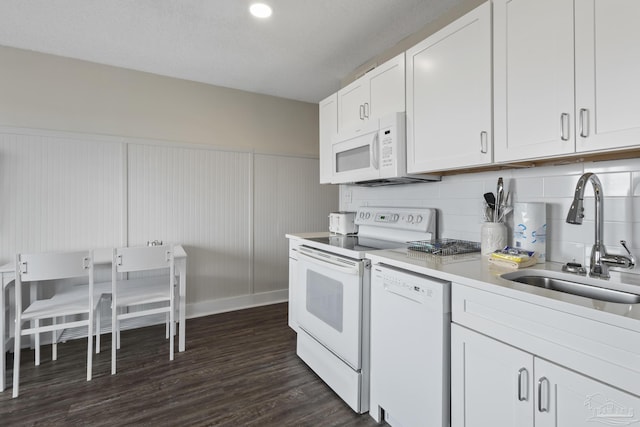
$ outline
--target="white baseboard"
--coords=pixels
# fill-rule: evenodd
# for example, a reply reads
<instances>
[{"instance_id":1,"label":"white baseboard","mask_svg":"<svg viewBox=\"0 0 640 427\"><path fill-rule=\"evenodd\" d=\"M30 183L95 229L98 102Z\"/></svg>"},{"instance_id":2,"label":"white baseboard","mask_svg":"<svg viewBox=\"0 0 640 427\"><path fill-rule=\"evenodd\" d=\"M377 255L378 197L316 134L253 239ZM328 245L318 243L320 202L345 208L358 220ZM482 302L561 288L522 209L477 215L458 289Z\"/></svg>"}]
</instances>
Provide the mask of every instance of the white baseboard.
<instances>
[{"instance_id":1,"label":"white baseboard","mask_svg":"<svg viewBox=\"0 0 640 427\"><path fill-rule=\"evenodd\" d=\"M284 302L288 301L288 289L284 289L275 291L241 296L200 302L187 304L186 311L186 318L193 318L226 312L244 309L254 307Z\"/></svg>"}]
</instances>

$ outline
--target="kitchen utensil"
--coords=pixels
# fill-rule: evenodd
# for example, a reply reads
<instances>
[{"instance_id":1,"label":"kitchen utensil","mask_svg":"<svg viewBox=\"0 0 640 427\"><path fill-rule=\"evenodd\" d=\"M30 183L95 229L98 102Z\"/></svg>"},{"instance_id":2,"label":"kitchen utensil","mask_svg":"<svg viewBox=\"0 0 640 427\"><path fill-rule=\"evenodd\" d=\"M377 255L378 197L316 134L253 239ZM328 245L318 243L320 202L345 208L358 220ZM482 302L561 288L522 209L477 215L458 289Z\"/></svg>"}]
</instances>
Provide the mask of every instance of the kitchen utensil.
<instances>
[{"instance_id":1,"label":"kitchen utensil","mask_svg":"<svg viewBox=\"0 0 640 427\"><path fill-rule=\"evenodd\" d=\"M494 194L490 192L484 194L484 198L487 204L491 209L495 209L495 204L496 200Z\"/></svg>"},{"instance_id":2,"label":"kitchen utensil","mask_svg":"<svg viewBox=\"0 0 640 427\"><path fill-rule=\"evenodd\" d=\"M512 212L513 208L514 207L504 206L503 205L503 209L501 211L500 216L497 220L497 222L505 222L506 218L507 215Z\"/></svg>"},{"instance_id":3,"label":"kitchen utensil","mask_svg":"<svg viewBox=\"0 0 640 427\"><path fill-rule=\"evenodd\" d=\"M501 215L500 213L504 199L504 191L503 178L499 176L497 184L496 200L495 209L494 221L498 221Z\"/></svg>"}]
</instances>

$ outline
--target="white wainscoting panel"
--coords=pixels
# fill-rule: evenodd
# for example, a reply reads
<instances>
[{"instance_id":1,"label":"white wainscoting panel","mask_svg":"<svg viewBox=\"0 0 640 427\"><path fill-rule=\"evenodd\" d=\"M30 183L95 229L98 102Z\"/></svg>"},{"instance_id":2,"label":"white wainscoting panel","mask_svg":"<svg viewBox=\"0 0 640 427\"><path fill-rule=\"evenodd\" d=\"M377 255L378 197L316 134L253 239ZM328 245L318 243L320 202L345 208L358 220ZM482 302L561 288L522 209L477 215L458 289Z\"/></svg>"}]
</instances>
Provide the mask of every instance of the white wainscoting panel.
<instances>
[{"instance_id":1,"label":"white wainscoting panel","mask_svg":"<svg viewBox=\"0 0 640 427\"><path fill-rule=\"evenodd\" d=\"M174 145L150 145L129 143L128 148L128 245L139 245L154 240L182 243L188 253L187 294L187 303L233 297L251 293L251 237L250 233L251 175L251 153L221 151L209 149L185 148Z\"/></svg>"},{"instance_id":2,"label":"white wainscoting panel","mask_svg":"<svg viewBox=\"0 0 640 427\"><path fill-rule=\"evenodd\" d=\"M254 213L254 294L288 288L288 243L285 237L286 233L321 231L328 230L328 213L338 209L338 185L319 185L319 163L318 159L255 154Z\"/></svg>"},{"instance_id":3,"label":"white wainscoting panel","mask_svg":"<svg viewBox=\"0 0 640 427\"><path fill-rule=\"evenodd\" d=\"M4 129L0 130L0 198L2 205L0 212L0 263L13 262L16 252L61 251L100 247L113 247L124 243L122 186L124 177L123 164L124 144L115 138L93 137L89 135Z\"/></svg>"}]
</instances>

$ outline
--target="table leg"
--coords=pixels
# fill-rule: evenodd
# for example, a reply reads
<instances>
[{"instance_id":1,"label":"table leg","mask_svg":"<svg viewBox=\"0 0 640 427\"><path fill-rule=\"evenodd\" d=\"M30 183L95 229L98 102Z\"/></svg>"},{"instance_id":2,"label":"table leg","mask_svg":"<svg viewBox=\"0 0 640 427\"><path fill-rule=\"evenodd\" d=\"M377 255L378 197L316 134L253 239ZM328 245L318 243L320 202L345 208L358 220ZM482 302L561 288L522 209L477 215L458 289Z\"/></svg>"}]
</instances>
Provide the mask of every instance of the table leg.
<instances>
[{"instance_id":1,"label":"table leg","mask_svg":"<svg viewBox=\"0 0 640 427\"><path fill-rule=\"evenodd\" d=\"M179 261L179 352L185 352L186 330L186 259L184 259Z\"/></svg>"}]
</instances>

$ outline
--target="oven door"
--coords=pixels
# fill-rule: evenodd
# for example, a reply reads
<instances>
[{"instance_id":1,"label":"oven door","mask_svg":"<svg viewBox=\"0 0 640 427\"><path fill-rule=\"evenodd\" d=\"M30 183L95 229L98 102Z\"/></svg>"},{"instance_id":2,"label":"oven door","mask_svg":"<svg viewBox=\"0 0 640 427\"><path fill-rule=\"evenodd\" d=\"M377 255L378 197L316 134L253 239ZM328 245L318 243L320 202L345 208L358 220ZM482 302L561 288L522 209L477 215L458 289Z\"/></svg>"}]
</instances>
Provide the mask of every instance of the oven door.
<instances>
[{"instance_id":1,"label":"oven door","mask_svg":"<svg viewBox=\"0 0 640 427\"><path fill-rule=\"evenodd\" d=\"M361 341L363 276L365 268L365 261L347 258L302 246L298 255L299 292L298 297L298 319L299 327L355 370L361 369Z\"/></svg>"}]
</instances>

